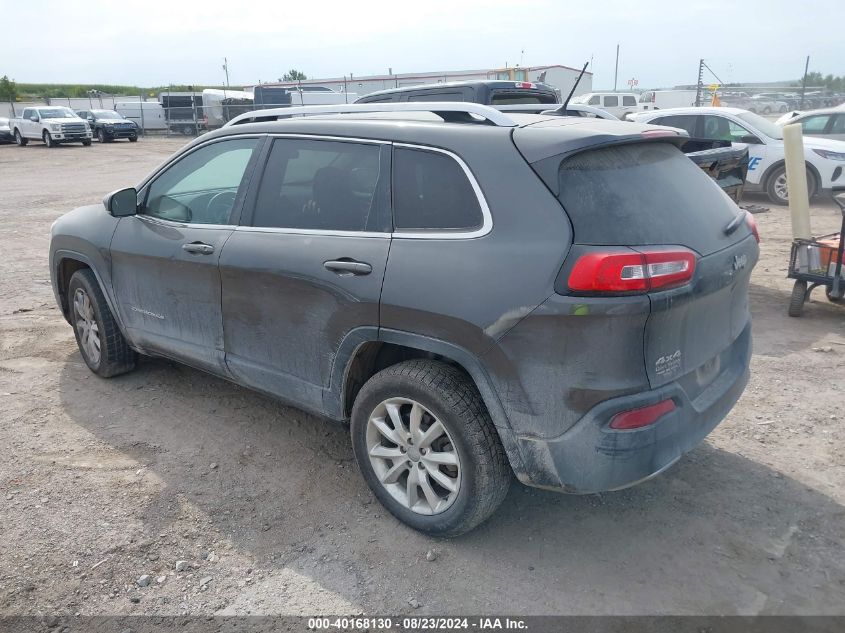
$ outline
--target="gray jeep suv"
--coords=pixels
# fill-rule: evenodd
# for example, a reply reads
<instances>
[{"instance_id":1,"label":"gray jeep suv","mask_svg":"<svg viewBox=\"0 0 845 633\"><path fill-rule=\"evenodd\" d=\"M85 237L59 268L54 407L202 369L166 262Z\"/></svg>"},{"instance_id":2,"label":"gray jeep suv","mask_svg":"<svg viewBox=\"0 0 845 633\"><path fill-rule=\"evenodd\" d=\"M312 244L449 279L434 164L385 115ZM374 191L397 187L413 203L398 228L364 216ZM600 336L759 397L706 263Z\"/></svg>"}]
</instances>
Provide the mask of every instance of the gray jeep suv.
<instances>
[{"instance_id":1,"label":"gray jeep suv","mask_svg":"<svg viewBox=\"0 0 845 633\"><path fill-rule=\"evenodd\" d=\"M525 484L577 493L619 489L653 477L698 444L730 411L747 382L751 341L747 288L759 249L751 219L677 148L684 139L666 128L605 120L539 115L509 115L479 104L427 103L291 108L248 113L190 143L139 184L64 215L53 225L49 265L56 299L75 333L82 357L93 372L107 378L133 369L139 354L171 358L335 420L350 420L351 440L360 470L375 495L400 521L429 534L452 535L471 529L493 513L505 496L513 473Z\"/></svg>"}]
</instances>

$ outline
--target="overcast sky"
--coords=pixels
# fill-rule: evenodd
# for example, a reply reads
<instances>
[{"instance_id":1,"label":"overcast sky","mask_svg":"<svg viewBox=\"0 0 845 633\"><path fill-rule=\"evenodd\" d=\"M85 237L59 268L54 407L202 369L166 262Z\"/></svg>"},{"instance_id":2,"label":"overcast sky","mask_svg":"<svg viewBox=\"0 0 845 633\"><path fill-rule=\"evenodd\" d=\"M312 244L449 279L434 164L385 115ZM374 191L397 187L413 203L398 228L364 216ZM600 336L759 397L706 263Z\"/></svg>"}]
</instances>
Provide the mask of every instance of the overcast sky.
<instances>
[{"instance_id":1,"label":"overcast sky","mask_svg":"<svg viewBox=\"0 0 845 633\"><path fill-rule=\"evenodd\" d=\"M845 75L845 0L610 0L592 1L512 0L428 0L421 2L346 0L287 1L241 0L183 2L86 0L82 2L0 0L3 29L0 38L0 72L22 82L134 84L145 86L173 84L222 84L224 56L228 58L232 86L275 80L292 67L314 78L386 73L391 66L396 73L497 67L507 64L579 66L593 58L594 88L612 88L616 44L620 43L619 87L626 87L628 78L638 78L640 89L695 83L698 59L703 57L724 82L771 81L801 77L806 54L811 56L810 70ZM71 32L67 25L79 25L78 33Z\"/></svg>"}]
</instances>

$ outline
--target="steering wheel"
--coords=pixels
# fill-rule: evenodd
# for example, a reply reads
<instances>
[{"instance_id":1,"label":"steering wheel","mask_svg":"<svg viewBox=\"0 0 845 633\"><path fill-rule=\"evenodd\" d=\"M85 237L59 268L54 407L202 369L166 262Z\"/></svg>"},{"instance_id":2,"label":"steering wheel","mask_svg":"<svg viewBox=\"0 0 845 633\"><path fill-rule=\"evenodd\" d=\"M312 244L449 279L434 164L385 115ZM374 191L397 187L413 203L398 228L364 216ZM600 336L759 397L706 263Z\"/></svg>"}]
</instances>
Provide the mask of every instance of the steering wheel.
<instances>
[{"instance_id":1,"label":"steering wheel","mask_svg":"<svg viewBox=\"0 0 845 633\"><path fill-rule=\"evenodd\" d=\"M214 195L209 201L207 208L207 212L210 217L219 219L218 225L227 223L236 197L236 192L230 191L223 191Z\"/></svg>"}]
</instances>

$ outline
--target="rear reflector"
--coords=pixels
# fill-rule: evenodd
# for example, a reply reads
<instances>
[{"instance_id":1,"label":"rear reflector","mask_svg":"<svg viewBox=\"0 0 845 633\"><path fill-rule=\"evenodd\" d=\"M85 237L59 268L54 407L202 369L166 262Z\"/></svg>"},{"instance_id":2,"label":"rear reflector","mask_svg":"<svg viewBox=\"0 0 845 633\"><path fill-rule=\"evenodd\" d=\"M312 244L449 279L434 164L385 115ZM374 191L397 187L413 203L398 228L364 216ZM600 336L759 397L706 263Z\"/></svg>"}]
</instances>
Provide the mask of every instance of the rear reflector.
<instances>
[{"instance_id":1,"label":"rear reflector","mask_svg":"<svg viewBox=\"0 0 845 633\"><path fill-rule=\"evenodd\" d=\"M746 211L746 220L748 224L749 228L756 239L757 243L760 243L760 237L756 219L750 212Z\"/></svg>"},{"instance_id":2,"label":"rear reflector","mask_svg":"<svg viewBox=\"0 0 845 633\"><path fill-rule=\"evenodd\" d=\"M695 253L686 249L674 249L637 252L632 250L605 252L590 252L583 255L576 262L569 276L568 285L571 290L581 292L614 293L628 293L667 289L688 283L693 278L696 262Z\"/></svg>"},{"instance_id":3,"label":"rear reflector","mask_svg":"<svg viewBox=\"0 0 845 633\"><path fill-rule=\"evenodd\" d=\"M621 430L626 430L639 428L650 425L658 421L660 418L676 409L675 403L672 399L668 399L653 405L627 411L614 415L610 423L610 428Z\"/></svg>"}]
</instances>

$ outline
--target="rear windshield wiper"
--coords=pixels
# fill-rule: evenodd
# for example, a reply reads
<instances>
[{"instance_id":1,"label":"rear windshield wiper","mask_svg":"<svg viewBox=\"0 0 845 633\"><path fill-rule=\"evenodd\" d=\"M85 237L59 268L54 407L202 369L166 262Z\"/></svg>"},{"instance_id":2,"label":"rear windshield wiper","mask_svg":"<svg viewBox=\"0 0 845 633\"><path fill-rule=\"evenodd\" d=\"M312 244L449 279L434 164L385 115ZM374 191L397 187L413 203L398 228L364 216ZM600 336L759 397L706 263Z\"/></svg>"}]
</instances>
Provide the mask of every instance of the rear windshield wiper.
<instances>
[{"instance_id":1,"label":"rear windshield wiper","mask_svg":"<svg viewBox=\"0 0 845 633\"><path fill-rule=\"evenodd\" d=\"M744 220L746 215L746 211L740 211L723 229L725 235L730 235L737 230Z\"/></svg>"}]
</instances>

